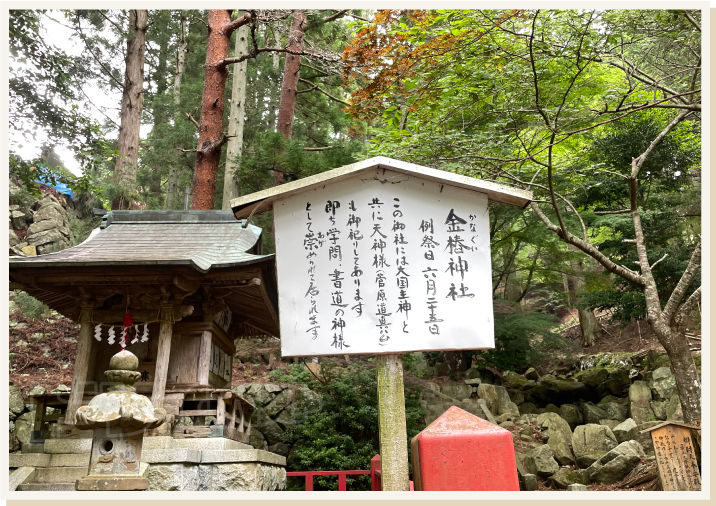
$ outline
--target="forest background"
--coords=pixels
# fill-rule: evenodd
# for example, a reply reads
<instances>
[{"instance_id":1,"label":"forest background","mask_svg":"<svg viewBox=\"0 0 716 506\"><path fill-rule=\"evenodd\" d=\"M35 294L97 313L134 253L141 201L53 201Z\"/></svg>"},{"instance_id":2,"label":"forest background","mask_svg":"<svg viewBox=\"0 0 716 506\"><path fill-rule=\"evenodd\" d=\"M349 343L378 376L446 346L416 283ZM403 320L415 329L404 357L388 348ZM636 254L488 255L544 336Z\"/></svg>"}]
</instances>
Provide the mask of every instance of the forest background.
<instances>
[{"instance_id":1,"label":"forest background","mask_svg":"<svg viewBox=\"0 0 716 506\"><path fill-rule=\"evenodd\" d=\"M626 324L635 319L646 320L671 359L686 421L701 420L701 384L684 336L689 318L701 311L701 13L697 10L260 10L238 11L166 10L10 10L10 171L29 195L38 192L34 181L63 182L75 189L78 206L118 209L185 209L188 188L190 209L228 209L230 199L377 155L381 155L534 191L535 201L525 211L491 205L490 223L494 298L508 309L495 315L497 348L489 352L447 352L444 359L455 369L468 368L478 356L480 363L506 370L522 368L565 344L554 331L561 310L579 319L583 347L592 346L602 333L596 314ZM81 51L71 55L52 39L53 25L68 28ZM68 172L53 149L67 145L82 169L81 177ZM265 250L273 251L271 214L254 218L264 229ZM114 103L86 98L89 85L121 98ZM40 156L20 156L20 145L36 147ZM76 235L80 242L96 223L91 223Z\"/></svg>"}]
</instances>

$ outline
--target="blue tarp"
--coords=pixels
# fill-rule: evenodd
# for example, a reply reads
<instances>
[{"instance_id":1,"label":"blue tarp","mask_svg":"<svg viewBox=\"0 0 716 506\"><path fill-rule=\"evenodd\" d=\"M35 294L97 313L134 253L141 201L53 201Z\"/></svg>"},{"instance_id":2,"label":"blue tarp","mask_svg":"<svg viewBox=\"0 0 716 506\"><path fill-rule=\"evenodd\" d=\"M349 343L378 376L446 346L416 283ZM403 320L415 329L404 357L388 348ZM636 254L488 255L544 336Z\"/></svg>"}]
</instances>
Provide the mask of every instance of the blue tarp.
<instances>
[{"instance_id":1,"label":"blue tarp","mask_svg":"<svg viewBox=\"0 0 716 506\"><path fill-rule=\"evenodd\" d=\"M48 182L40 180L36 180L35 182L47 185L52 187L56 189L59 193L70 196L70 198L75 199L72 191L66 184L62 183L58 183L53 186Z\"/></svg>"}]
</instances>

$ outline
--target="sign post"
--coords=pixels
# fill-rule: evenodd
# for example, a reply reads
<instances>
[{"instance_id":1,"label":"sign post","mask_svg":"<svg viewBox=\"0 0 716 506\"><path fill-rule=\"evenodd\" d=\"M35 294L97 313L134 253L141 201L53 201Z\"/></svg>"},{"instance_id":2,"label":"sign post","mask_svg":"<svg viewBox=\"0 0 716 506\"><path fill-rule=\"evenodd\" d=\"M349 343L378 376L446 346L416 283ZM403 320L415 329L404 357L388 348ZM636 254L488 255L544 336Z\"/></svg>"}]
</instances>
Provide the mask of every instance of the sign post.
<instances>
[{"instance_id":1,"label":"sign post","mask_svg":"<svg viewBox=\"0 0 716 506\"><path fill-rule=\"evenodd\" d=\"M377 157L233 200L232 208L237 218L251 217L254 211L274 210L282 356L376 355L380 425L380 437L383 490L408 490L407 442L401 353L420 351L476 350L494 348L494 337L488 199L524 209L532 197L530 192L382 157Z\"/></svg>"},{"instance_id":2,"label":"sign post","mask_svg":"<svg viewBox=\"0 0 716 506\"><path fill-rule=\"evenodd\" d=\"M407 438L402 361L401 354L390 354L376 356L379 414L379 429L381 464L381 475L382 491L409 491L409 480Z\"/></svg>"}]
</instances>

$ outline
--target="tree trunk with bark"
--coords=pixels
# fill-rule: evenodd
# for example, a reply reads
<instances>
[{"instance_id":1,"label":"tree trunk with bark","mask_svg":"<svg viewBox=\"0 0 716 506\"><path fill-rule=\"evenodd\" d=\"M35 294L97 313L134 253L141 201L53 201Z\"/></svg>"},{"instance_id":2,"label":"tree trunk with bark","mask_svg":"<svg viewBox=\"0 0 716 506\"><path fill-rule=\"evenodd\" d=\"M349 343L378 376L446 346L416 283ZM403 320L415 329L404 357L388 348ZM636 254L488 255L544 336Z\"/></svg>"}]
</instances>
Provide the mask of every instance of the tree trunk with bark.
<instances>
[{"instance_id":1,"label":"tree trunk with bark","mask_svg":"<svg viewBox=\"0 0 716 506\"><path fill-rule=\"evenodd\" d=\"M118 150L121 155L116 158L114 170L114 181L121 185L134 185L136 180L141 117L144 99L143 90L143 69L145 60L146 40L146 34L148 27L148 10L130 10L129 17L127 48L125 62L124 84L121 104L120 123L118 142ZM111 208L116 209L123 206L123 202L114 202Z\"/></svg>"},{"instance_id":2,"label":"tree trunk with bark","mask_svg":"<svg viewBox=\"0 0 716 506\"><path fill-rule=\"evenodd\" d=\"M237 198L240 190L238 177L234 174L238 166L236 159L241 156L242 150L245 108L248 60L238 63L234 64L234 73L232 87L232 93L228 131L229 140L227 147L222 205L222 209L230 209L231 200ZM247 24L237 30L234 56L238 57L248 54L248 44L249 28Z\"/></svg>"},{"instance_id":3,"label":"tree trunk with bark","mask_svg":"<svg viewBox=\"0 0 716 506\"><path fill-rule=\"evenodd\" d=\"M277 131L281 133L286 140L291 138L294 118L294 114L301 59L300 54L291 54L303 52L303 39L306 26L306 16L301 10L293 10L292 15L293 19L290 30L281 88L277 124ZM274 186L281 184L285 181L284 173L277 169L274 173Z\"/></svg>"},{"instance_id":4,"label":"tree trunk with bark","mask_svg":"<svg viewBox=\"0 0 716 506\"><path fill-rule=\"evenodd\" d=\"M601 332L601 330L594 312L586 309L578 309L578 315L582 337L581 342L581 347L590 347L595 343ZM584 265L581 259L570 260L570 264L573 274L570 278L571 283L570 292L570 306L575 307L577 303L579 295L584 285L584 276L585 270ZM579 251L576 247L572 245L568 245L569 251Z\"/></svg>"},{"instance_id":5,"label":"tree trunk with bark","mask_svg":"<svg viewBox=\"0 0 716 506\"><path fill-rule=\"evenodd\" d=\"M639 272L634 271L612 261L590 242L583 231L583 239L569 233L564 226L559 209L552 194L552 207L559 219L559 225L553 223L534 201L530 206L547 227L567 243L573 245L599 262L609 271L640 287L645 297L647 320L670 359L685 422L696 423L701 421L701 379L690 352L688 341L685 335L686 321L695 304L701 299L701 287L697 288L692 295L682 302L686 293L693 282L701 266L701 239L700 236L687 267L665 305L662 307L652 269L661 259L651 264L648 257L647 247L641 221L641 216L637 203L638 176L645 159L670 131L686 117L689 111L682 111L652 142L647 150L638 157L632 160L632 171L629 178L630 192L630 209L635 237L628 241L635 244L638 257Z\"/></svg>"},{"instance_id":6,"label":"tree trunk with bark","mask_svg":"<svg viewBox=\"0 0 716 506\"><path fill-rule=\"evenodd\" d=\"M177 47L176 64L176 69L173 90L173 103L175 108L174 119L175 123L180 120L180 113L179 109L180 101L180 92L185 63L185 57L187 49L186 32L186 24L187 22L186 11L181 11L179 42ZM169 170L167 185L165 205L165 209L178 209L181 202L181 197L179 193L179 181L181 170L178 166L174 165Z\"/></svg>"},{"instance_id":7,"label":"tree trunk with bark","mask_svg":"<svg viewBox=\"0 0 716 506\"><path fill-rule=\"evenodd\" d=\"M274 129L276 125L277 107L278 107L279 95L276 88L271 89L269 99L270 100L268 110L268 124ZM275 72L278 74L278 70L280 66L280 54L277 52L272 52L272 64ZM281 43L279 33L275 31L274 35L275 41L275 47L280 47Z\"/></svg>"},{"instance_id":8,"label":"tree trunk with bark","mask_svg":"<svg viewBox=\"0 0 716 506\"><path fill-rule=\"evenodd\" d=\"M230 18L231 10L209 10L208 40L204 84L201 108L199 139L196 155L194 182L193 210L213 210L216 185L216 178L223 145L228 139L223 136L222 125L224 110L225 87L228 74L228 66L225 60L228 55L231 33L251 20L250 14L246 14L231 22Z\"/></svg>"}]
</instances>

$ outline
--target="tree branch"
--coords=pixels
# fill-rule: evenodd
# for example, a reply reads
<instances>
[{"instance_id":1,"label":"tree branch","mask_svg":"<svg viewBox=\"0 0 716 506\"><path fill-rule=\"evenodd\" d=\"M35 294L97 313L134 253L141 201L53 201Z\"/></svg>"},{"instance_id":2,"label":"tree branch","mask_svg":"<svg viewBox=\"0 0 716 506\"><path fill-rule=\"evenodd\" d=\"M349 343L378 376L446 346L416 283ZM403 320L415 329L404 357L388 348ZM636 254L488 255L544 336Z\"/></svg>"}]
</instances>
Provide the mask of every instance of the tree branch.
<instances>
[{"instance_id":1,"label":"tree branch","mask_svg":"<svg viewBox=\"0 0 716 506\"><path fill-rule=\"evenodd\" d=\"M118 81L106 67L98 58L94 53L87 40L82 30L81 21L78 13L77 18L77 24L79 33L87 48L93 58L100 66L111 79L124 91L125 88L124 84Z\"/></svg>"},{"instance_id":2,"label":"tree branch","mask_svg":"<svg viewBox=\"0 0 716 506\"><path fill-rule=\"evenodd\" d=\"M347 102L333 96L318 86L314 84L309 81L299 77L299 82L302 82L306 84L313 85L313 88L306 90L297 91L296 93L303 93L312 91L316 90L325 95L336 102L341 103L349 107L351 104Z\"/></svg>"},{"instance_id":3,"label":"tree branch","mask_svg":"<svg viewBox=\"0 0 716 506\"><path fill-rule=\"evenodd\" d=\"M635 179L637 177L641 167L649 154L659 145L670 131L679 124L690 111L683 111L678 114L650 144L646 151L645 151L636 159L636 163L632 163L632 170L631 177Z\"/></svg>"},{"instance_id":4,"label":"tree branch","mask_svg":"<svg viewBox=\"0 0 716 506\"><path fill-rule=\"evenodd\" d=\"M200 126L198 122L193 118L191 114L187 113L184 114L186 114L186 118L194 124L198 130L200 130Z\"/></svg>"},{"instance_id":5,"label":"tree branch","mask_svg":"<svg viewBox=\"0 0 716 506\"><path fill-rule=\"evenodd\" d=\"M616 264L591 244L576 237L570 234L563 238L561 229L550 220L542 211L536 203L530 203L532 209L548 228L562 238L566 242L575 246L596 260L609 271L641 287L645 285L645 280L637 273L623 266Z\"/></svg>"},{"instance_id":6,"label":"tree branch","mask_svg":"<svg viewBox=\"0 0 716 506\"><path fill-rule=\"evenodd\" d=\"M682 276L664 308L663 313L666 320L670 321L672 316L691 283L692 283L701 265L701 238L699 237L698 243Z\"/></svg>"},{"instance_id":7,"label":"tree branch","mask_svg":"<svg viewBox=\"0 0 716 506\"><path fill-rule=\"evenodd\" d=\"M689 22L700 32L701 32L701 27L700 25L693 17L688 11L684 11L684 13Z\"/></svg>"},{"instance_id":8,"label":"tree branch","mask_svg":"<svg viewBox=\"0 0 716 506\"><path fill-rule=\"evenodd\" d=\"M230 22L226 24L221 28L224 33L230 34L238 28L247 24L251 21L252 18L251 13L247 13Z\"/></svg>"},{"instance_id":9,"label":"tree branch","mask_svg":"<svg viewBox=\"0 0 716 506\"><path fill-rule=\"evenodd\" d=\"M624 210L612 211L594 211L595 216L596 215L609 215L622 214L626 214L631 212L631 209L622 209Z\"/></svg>"},{"instance_id":10,"label":"tree branch","mask_svg":"<svg viewBox=\"0 0 716 506\"><path fill-rule=\"evenodd\" d=\"M702 288L701 286L694 291L694 292L681 306L677 312L674 318L674 322L677 327L681 327L683 322L685 328L686 320L692 310L694 305L700 301ZM687 329L683 328L683 332ZM681 331L682 329L678 329Z\"/></svg>"},{"instance_id":11,"label":"tree branch","mask_svg":"<svg viewBox=\"0 0 716 506\"><path fill-rule=\"evenodd\" d=\"M649 268L653 270L656 265L668 257L669 255L670 254L666 253L658 260L653 264Z\"/></svg>"}]
</instances>

